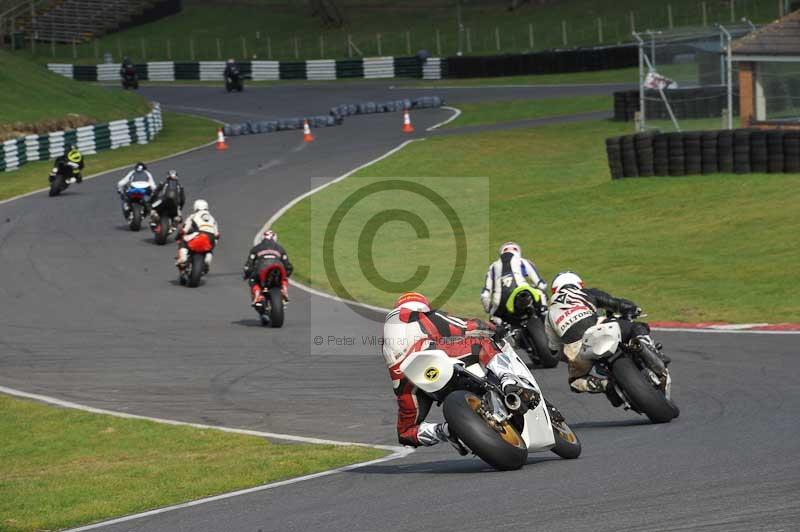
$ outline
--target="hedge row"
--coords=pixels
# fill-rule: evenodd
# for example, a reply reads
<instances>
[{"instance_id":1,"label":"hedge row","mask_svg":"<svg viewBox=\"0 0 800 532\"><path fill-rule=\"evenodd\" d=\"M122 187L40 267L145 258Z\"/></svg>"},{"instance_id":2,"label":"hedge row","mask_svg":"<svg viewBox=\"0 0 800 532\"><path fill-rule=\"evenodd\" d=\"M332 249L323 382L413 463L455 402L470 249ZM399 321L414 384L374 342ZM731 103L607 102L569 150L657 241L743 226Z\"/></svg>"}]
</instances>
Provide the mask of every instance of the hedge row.
<instances>
[{"instance_id":1,"label":"hedge row","mask_svg":"<svg viewBox=\"0 0 800 532\"><path fill-rule=\"evenodd\" d=\"M676 176L719 173L800 173L800 131L768 131L753 129L738 129L673 133L643 133L606 139L607 156L612 179L643 176Z\"/></svg>"}]
</instances>

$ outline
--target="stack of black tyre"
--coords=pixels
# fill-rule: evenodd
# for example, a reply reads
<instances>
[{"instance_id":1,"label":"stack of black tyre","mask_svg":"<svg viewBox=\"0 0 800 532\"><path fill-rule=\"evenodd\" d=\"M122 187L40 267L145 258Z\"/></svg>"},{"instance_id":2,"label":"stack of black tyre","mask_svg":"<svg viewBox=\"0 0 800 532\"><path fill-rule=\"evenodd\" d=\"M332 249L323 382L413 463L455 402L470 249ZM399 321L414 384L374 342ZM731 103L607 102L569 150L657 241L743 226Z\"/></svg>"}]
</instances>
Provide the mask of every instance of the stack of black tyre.
<instances>
[{"instance_id":1,"label":"stack of black tyre","mask_svg":"<svg viewBox=\"0 0 800 532\"><path fill-rule=\"evenodd\" d=\"M800 131L741 129L733 130L657 133L643 133L605 139L610 172L613 180L623 177L676 176L722 173L800 173Z\"/></svg>"}]
</instances>

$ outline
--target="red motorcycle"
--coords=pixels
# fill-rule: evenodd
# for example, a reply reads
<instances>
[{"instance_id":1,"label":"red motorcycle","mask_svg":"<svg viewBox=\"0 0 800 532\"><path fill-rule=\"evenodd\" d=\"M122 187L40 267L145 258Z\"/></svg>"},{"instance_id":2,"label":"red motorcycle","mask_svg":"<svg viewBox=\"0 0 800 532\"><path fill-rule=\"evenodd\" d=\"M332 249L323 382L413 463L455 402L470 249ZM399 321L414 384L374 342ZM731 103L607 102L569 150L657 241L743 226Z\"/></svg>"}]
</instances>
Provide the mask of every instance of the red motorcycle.
<instances>
[{"instance_id":1,"label":"red motorcycle","mask_svg":"<svg viewBox=\"0 0 800 532\"><path fill-rule=\"evenodd\" d=\"M259 271L259 284L261 288L263 300L262 304L257 306L256 309L263 325L278 328L282 327L284 320L284 302L281 292L282 287L288 278L284 267L281 262L276 261L268 265Z\"/></svg>"},{"instance_id":2,"label":"red motorcycle","mask_svg":"<svg viewBox=\"0 0 800 532\"><path fill-rule=\"evenodd\" d=\"M208 272L208 268L206 262L206 255L213 250L214 246L212 239L207 233L201 233L186 242L189 253L185 266L180 275L179 279L180 285L187 285L190 287L197 287L202 276Z\"/></svg>"}]
</instances>

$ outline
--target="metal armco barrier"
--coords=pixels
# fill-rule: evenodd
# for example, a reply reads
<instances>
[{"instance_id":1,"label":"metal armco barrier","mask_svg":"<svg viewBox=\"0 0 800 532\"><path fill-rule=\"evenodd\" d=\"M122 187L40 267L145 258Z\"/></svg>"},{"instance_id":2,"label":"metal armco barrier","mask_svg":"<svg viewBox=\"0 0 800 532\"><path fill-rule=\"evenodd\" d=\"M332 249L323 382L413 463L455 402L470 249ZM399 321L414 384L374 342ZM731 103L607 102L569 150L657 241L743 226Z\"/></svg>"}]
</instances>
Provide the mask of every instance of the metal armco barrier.
<instances>
[{"instance_id":1,"label":"metal armco barrier","mask_svg":"<svg viewBox=\"0 0 800 532\"><path fill-rule=\"evenodd\" d=\"M735 130L723 130L662 133L643 133L605 139L609 167L612 179L631 177L699 175L717 173L800 173L800 130L777 130L739 129Z\"/></svg>"},{"instance_id":2,"label":"metal armco barrier","mask_svg":"<svg viewBox=\"0 0 800 532\"><path fill-rule=\"evenodd\" d=\"M50 160L64 154L66 146L75 143L83 154L93 154L99 151L125 146L135 143L145 144L151 141L163 128L163 124L160 105L155 103L152 111L145 116L132 119L114 121L107 123L81 127L74 130L60 131L42 135L31 135L9 140L0 144L0 172L14 170L27 162L41 160Z\"/></svg>"}]
</instances>

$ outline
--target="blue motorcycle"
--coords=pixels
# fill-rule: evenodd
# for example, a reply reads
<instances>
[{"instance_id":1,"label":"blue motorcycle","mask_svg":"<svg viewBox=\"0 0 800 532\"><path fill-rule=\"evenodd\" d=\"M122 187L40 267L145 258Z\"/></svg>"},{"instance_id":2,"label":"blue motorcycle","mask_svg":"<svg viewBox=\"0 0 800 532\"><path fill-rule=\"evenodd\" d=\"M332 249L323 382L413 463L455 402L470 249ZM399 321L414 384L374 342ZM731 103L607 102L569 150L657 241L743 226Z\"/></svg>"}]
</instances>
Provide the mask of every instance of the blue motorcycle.
<instances>
[{"instance_id":1,"label":"blue motorcycle","mask_svg":"<svg viewBox=\"0 0 800 532\"><path fill-rule=\"evenodd\" d=\"M131 231L139 231L142 225L142 220L149 214L149 204L150 190L146 188L141 188L130 186L122 193L123 209L123 213Z\"/></svg>"}]
</instances>

